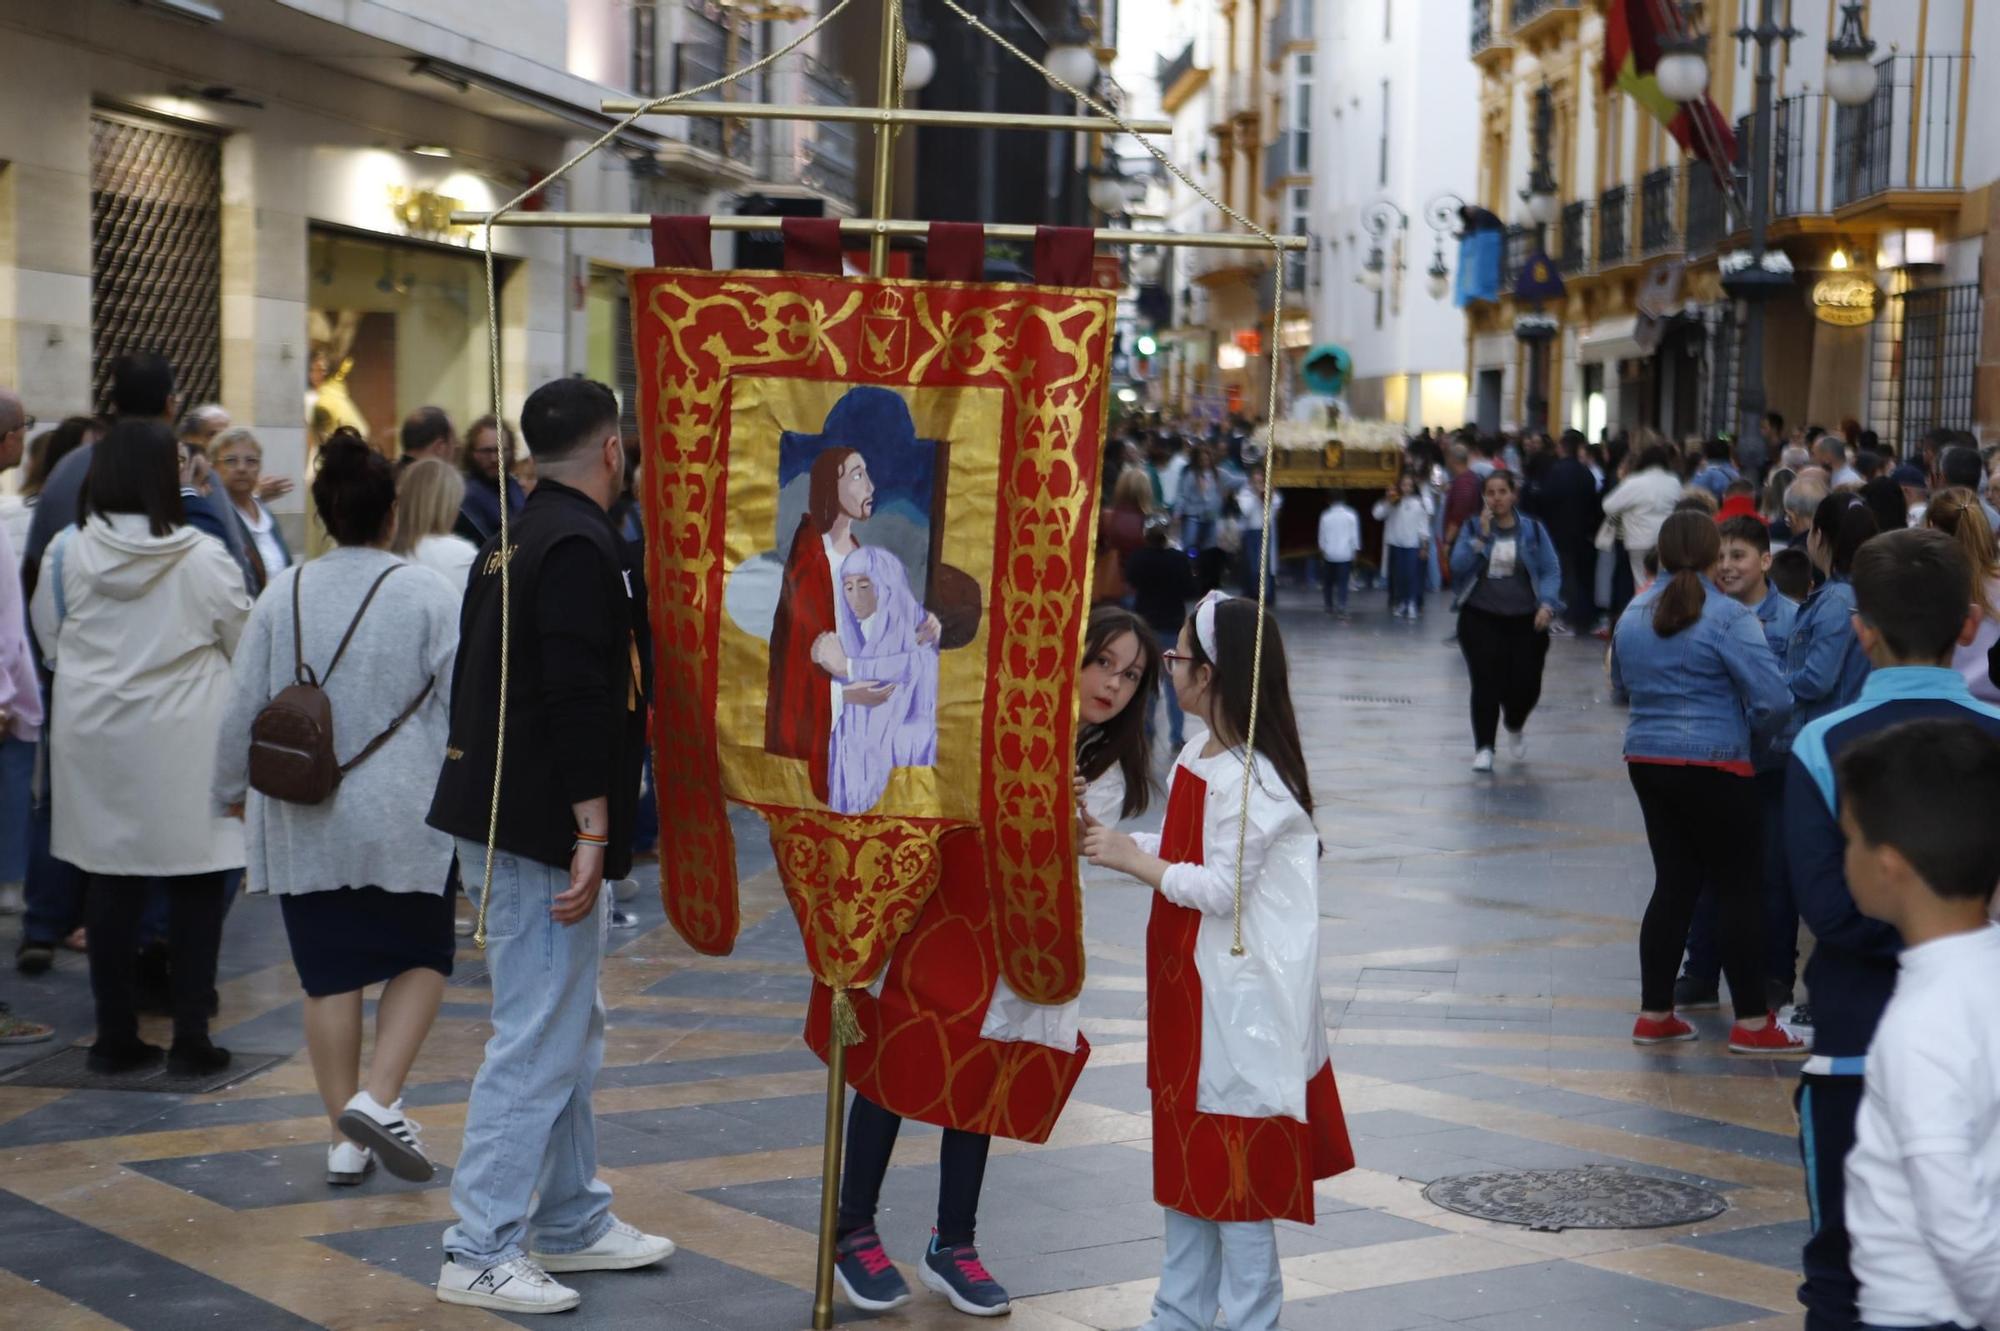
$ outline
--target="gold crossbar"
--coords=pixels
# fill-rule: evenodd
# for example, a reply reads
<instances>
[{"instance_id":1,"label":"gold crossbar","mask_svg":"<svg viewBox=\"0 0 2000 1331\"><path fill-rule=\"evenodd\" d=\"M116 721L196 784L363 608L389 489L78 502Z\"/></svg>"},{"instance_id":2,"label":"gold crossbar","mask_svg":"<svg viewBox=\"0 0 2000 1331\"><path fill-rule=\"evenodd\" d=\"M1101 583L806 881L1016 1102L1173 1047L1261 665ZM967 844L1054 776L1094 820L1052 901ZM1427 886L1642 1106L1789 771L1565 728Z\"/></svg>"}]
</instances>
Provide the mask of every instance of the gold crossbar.
<instances>
[{"instance_id":1,"label":"gold crossbar","mask_svg":"<svg viewBox=\"0 0 2000 1331\"><path fill-rule=\"evenodd\" d=\"M1273 245L1255 236L1237 232L1185 233L1098 228L1094 233L1095 242L1108 245L1155 245L1180 248L1269 250ZM538 212L506 214L494 220L494 226L535 228L648 229L652 220L648 214ZM842 234L875 237L922 237L928 235L931 223L922 221L840 218ZM725 232L780 231L783 218L715 214L709 219L712 229ZM988 224L983 228L988 239L1021 241L1035 239L1038 227L1018 224ZM486 225L487 213L455 210L449 217L452 226L475 228ZM1273 237L1279 250L1300 251L1308 247L1306 236L1281 235Z\"/></svg>"},{"instance_id":2,"label":"gold crossbar","mask_svg":"<svg viewBox=\"0 0 2000 1331\"><path fill-rule=\"evenodd\" d=\"M947 128L991 128L1039 131L1076 130L1120 134L1123 128L1113 119L1087 115L1018 115L1002 113L852 106L745 103L721 101L683 101L664 106L649 114L731 119L850 123ZM608 99L601 102L602 113L623 117L639 111L652 103L638 99ZM1135 133L1170 134L1174 125L1167 119L1127 121Z\"/></svg>"}]
</instances>

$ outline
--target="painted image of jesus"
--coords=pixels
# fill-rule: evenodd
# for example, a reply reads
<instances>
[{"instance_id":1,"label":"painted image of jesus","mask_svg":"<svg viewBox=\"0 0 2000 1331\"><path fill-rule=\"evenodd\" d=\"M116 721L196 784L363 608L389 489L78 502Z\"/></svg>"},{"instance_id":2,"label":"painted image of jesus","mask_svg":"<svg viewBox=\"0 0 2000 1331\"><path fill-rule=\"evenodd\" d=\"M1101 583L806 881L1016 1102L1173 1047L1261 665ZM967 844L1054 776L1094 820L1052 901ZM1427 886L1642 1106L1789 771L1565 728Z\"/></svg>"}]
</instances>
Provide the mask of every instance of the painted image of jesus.
<instances>
[{"instance_id":1,"label":"painted image of jesus","mask_svg":"<svg viewBox=\"0 0 2000 1331\"><path fill-rule=\"evenodd\" d=\"M933 619L914 598L902 560L880 547L860 546L840 566L839 632L822 635L813 648L814 662L842 684L842 694L829 741L829 807L842 814L866 813L881 797L894 767L930 767L936 763L939 651Z\"/></svg>"}]
</instances>

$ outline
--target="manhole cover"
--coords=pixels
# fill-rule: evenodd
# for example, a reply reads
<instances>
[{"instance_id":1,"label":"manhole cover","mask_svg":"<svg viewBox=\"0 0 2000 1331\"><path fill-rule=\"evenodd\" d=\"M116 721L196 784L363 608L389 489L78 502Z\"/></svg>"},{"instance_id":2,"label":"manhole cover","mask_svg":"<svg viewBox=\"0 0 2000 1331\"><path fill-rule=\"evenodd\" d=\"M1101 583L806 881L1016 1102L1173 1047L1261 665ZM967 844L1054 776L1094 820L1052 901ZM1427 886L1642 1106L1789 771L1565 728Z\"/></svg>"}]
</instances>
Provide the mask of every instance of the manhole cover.
<instances>
[{"instance_id":1,"label":"manhole cover","mask_svg":"<svg viewBox=\"0 0 2000 1331\"><path fill-rule=\"evenodd\" d=\"M1395 706L1414 706L1414 698L1388 695L1354 694L1338 694L1338 700L1345 703L1360 705Z\"/></svg>"},{"instance_id":2,"label":"manhole cover","mask_svg":"<svg viewBox=\"0 0 2000 1331\"><path fill-rule=\"evenodd\" d=\"M1727 1209L1727 1199L1712 1190L1676 1180L1601 1167L1571 1169L1487 1172L1439 1178L1424 1189L1426 1199L1453 1212L1550 1233L1570 1229L1646 1229L1686 1224L1710 1219Z\"/></svg>"},{"instance_id":3,"label":"manhole cover","mask_svg":"<svg viewBox=\"0 0 2000 1331\"><path fill-rule=\"evenodd\" d=\"M246 1080L286 1060L288 1054L234 1051L229 1067L215 1074L186 1076L169 1073L163 1064L145 1072L108 1076L92 1072L87 1065L88 1047L70 1045L0 1076L0 1085L75 1090L102 1090L186 1094L211 1094Z\"/></svg>"}]
</instances>

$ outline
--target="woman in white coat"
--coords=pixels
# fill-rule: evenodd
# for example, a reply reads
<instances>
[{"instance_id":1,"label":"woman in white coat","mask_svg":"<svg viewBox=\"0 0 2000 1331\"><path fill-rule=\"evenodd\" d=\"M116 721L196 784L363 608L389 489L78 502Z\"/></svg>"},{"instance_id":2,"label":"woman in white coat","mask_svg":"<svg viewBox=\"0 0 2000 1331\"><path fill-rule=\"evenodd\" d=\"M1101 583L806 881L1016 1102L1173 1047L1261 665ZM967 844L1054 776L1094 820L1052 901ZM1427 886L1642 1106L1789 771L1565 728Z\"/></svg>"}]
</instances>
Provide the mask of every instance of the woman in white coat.
<instances>
[{"instance_id":1,"label":"woman in white coat","mask_svg":"<svg viewBox=\"0 0 2000 1331\"><path fill-rule=\"evenodd\" d=\"M252 605L239 568L222 543L184 524L177 445L171 431L157 422L123 419L96 446L86 478L80 523L56 537L44 559L31 610L36 632L54 670L51 710L52 854L86 874L88 950L98 1034L88 1059L93 1071L116 1074L156 1064L163 1051L139 1039L134 1000L134 962L148 879L162 880L169 900L168 940L173 978L174 1035L167 1062L176 1075L202 1075L226 1068L230 1055L209 1041L208 1022L225 906L225 873L245 865L241 825L211 810L208 771L229 690L229 661Z\"/></svg>"}]
</instances>

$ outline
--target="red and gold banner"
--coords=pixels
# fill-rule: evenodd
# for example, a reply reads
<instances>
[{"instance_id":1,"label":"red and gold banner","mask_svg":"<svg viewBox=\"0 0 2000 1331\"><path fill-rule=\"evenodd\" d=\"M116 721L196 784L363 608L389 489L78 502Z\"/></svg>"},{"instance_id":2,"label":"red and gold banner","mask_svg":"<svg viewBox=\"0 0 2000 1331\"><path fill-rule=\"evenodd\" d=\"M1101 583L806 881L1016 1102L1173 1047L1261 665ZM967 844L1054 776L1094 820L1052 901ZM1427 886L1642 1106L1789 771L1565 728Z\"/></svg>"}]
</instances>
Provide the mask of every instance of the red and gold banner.
<instances>
[{"instance_id":1,"label":"red and gold banner","mask_svg":"<svg viewBox=\"0 0 2000 1331\"><path fill-rule=\"evenodd\" d=\"M673 925L700 952L727 954L739 927L730 799L765 815L817 978L840 991L869 984L936 884L938 837L951 828L977 828L994 905L1000 970L1020 997L1051 1004L1080 991L1084 963L1070 787L1075 735L1075 679L1087 602L1114 299L1110 293L1007 285L663 269L633 274L630 288L639 368L649 582L658 653L655 764L662 818L662 888Z\"/></svg>"}]
</instances>

